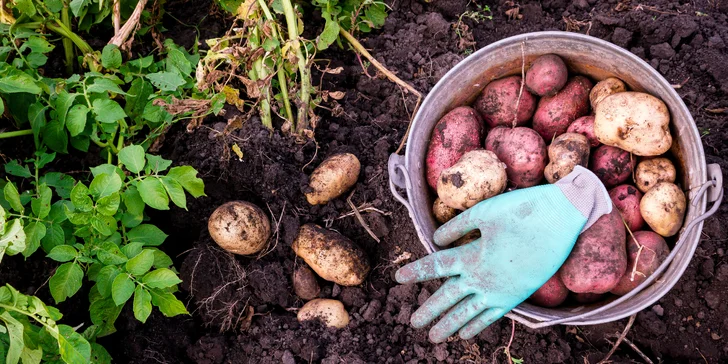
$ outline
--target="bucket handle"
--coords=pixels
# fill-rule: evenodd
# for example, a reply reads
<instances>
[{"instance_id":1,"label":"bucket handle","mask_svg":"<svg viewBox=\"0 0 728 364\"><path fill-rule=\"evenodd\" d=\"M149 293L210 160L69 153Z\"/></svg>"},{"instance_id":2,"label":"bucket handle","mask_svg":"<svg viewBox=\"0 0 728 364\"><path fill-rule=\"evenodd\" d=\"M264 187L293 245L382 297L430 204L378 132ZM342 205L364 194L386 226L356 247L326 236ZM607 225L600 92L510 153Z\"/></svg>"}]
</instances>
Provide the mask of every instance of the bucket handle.
<instances>
[{"instance_id":1,"label":"bucket handle","mask_svg":"<svg viewBox=\"0 0 728 364\"><path fill-rule=\"evenodd\" d=\"M645 281L630 292L623 296L612 302L612 304L622 302L632 297L654 282L672 261L675 256L687 239L687 237L691 231L705 220L717 212L724 196L722 171L718 164L708 164L707 169L708 181L701 186L692 200L692 205L697 206L707 192L707 202L712 202L713 206L702 214L696 217L686 225L679 239L670 254L655 272ZM504 315L532 329L536 329L559 324L570 325L577 325L582 324L580 320L585 320L602 312L605 308L601 308L584 314L565 318L542 321L535 321L512 311ZM589 323L597 324L607 322L607 320L602 321L597 320ZM627 317L635 312L631 312L624 316Z\"/></svg>"}]
</instances>

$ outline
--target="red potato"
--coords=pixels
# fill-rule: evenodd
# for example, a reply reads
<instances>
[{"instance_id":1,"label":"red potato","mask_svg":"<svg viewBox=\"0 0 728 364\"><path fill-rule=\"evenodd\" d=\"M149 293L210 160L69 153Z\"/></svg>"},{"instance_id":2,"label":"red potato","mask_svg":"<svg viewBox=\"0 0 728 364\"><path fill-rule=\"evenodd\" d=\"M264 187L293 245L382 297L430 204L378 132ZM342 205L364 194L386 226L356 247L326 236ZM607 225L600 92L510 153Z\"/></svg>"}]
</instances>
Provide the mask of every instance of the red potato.
<instances>
[{"instance_id":1,"label":"red potato","mask_svg":"<svg viewBox=\"0 0 728 364\"><path fill-rule=\"evenodd\" d=\"M454 109L441 118L435 126L428 147L426 162L427 172L427 181L430 187L436 190L439 177L442 171L454 165L467 152L479 148L483 139L485 128L481 117L473 108L464 106Z\"/></svg>"},{"instance_id":2,"label":"red potato","mask_svg":"<svg viewBox=\"0 0 728 364\"><path fill-rule=\"evenodd\" d=\"M597 138L594 132L594 116L584 116L577 119L572 123L568 127L566 133L576 133L584 135L588 140L591 148L596 147L601 144Z\"/></svg>"},{"instance_id":3,"label":"red potato","mask_svg":"<svg viewBox=\"0 0 728 364\"><path fill-rule=\"evenodd\" d=\"M508 128L500 127L492 130L488 135L486 139L486 149L494 152L500 161L507 165L506 172L510 183L518 188L536 186L542 179L547 157L547 152L546 145L542 138L532 129L524 127Z\"/></svg>"},{"instance_id":4,"label":"red potato","mask_svg":"<svg viewBox=\"0 0 728 364\"><path fill-rule=\"evenodd\" d=\"M541 96L552 96L562 89L568 80L568 70L563 60L558 56L554 54L549 54L538 57L534 62L526 73L526 79L525 83L528 90L534 94Z\"/></svg>"},{"instance_id":5,"label":"red potato","mask_svg":"<svg viewBox=\"0 0 728 364\"><path fill-rule=\"evenodd\" d=\"M612 146L603 145L597 148L592 154L589 166L589 169L593 171L605 185L608 188L621 184L628 180L634 169L636 164L636 159L631 156L629 152L623 150Z\"/></svg>"},{"instance_id":6,"label":"red potato","mask_svg":"<svg viewBox=\"0 0 728 364\"><path fill-rule=\"evenodd\" d=\"M529 300L536 305L544 307L556 307L565 301L568 295L569 291L561 280L558 272L553 276L542 286L530 296Z\"/></svg>"},{"instance_id":7,"label":"red potato","mask_svg":"<svg viewBox=\"0 0 728 364\"><path fill-rule=\"evenodd\" d=\"M614 206L618 209L631 231L636 231L641 229L645 222L640 211L640 201L642 198L642 193L634 187L630 185L620 185L608 191Z\"/></svg>"},{"instance_id":8,"label":"red potato","mask_svg":"<svg viewBox=\"0 0 728 364\"><path fill-rule=\"evenodd\" d=\"M661 236L651 231L638 231L633 233L634 239L630 236L627 248L629 262L625 273L622 277L619 282L610 292L616 295L623 295L628 293L646 280L649 276L653 274L660 265L666 259L670 252L667 244Z\"/></svg>"},{"instance_id":9,"label":"red potato","mask_svg":"<svg viewBox=\"0 0 728 364\"><path fill-rule=\"evenodd\" d=\"M589 111L589 93L593 83L585 77L581 76L575 76L570 79L563 89L553 96L549 96L541 98L533 118L533 129L537 131L547 142L550 142L554 137L564 133L568 128L570 124L578 118L586 115Z\"/></svg>"},{"instance_id":10,"label":"red potato","mask_svg":"<svg viewBox=\"0 0 728 364\"><path fill-rule=\"evenodd\" d=\"M518 103L517 122L517 126L525 125L531 118L536 108L536 97L529 92L524 88L519 103L518 100L521 84L521 76L511 76L493 81L488 84L474 103L474 108L482 115L486 122L490 127L503 126L512 126L516 112L516 106Z\"/></svg>"},{"instance_id":11,"label":"red potato","mask_svg":"<svg viewBox=\"0 0 728 364\"><path fill-rule=\"evenodd\" d=\"M604 296L604 294L588 293L572 293L572 296L576 302L584 304L593 303L601 300Z\"/></svg>"},{"instance_id":12,"label":"red potato","mask_svg":"<svg viewBox=\"0 0 728 364\"><path fill-rule=\"evenodd\" d=\"M627 268L627 258L625 245L626 237L625 228L618 211L615 207L611 213L603 216L588 229L580 235L570 255L560 269L561 279L569 290L576 293L607 293L616 286Z\"/></svg>"}]
</instances>

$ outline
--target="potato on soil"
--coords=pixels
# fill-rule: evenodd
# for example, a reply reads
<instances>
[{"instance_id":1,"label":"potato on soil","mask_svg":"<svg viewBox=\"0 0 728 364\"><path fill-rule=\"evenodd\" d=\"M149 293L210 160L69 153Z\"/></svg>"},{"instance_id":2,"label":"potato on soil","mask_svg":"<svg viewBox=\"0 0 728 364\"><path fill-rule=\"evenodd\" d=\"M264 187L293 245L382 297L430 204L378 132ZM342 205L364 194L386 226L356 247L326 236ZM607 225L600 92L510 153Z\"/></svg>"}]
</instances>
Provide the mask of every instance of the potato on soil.
<instances>
[{"instance_id":1,"label":"potato on soil","mask_svg":"<svg viewBox=\"0 0 728 364\"><path fill-rule=\"evenodd\" d=\"M433 204L433 214L436 220L441 224L443 224L455 217L459 212L459 211L444 204L440 198L436 198Z\"/></svg>"},{"instance_id":2,"label":"potato on soil","mask_svg":"<svg viewBox=\"0 0 728 364\"><path fill-rule=\"evenodd\" d=\"M617 78L610 77L597 83L592 89L589 95L590 102L592 109L595 109L597 104L605 98L613 94L621 92L625 92L627 90L626 85L622 81Z\"/></svg>"},{"instance_id":3,"label":"potato on soil","mask_svg":"<svg viewBox=\"0 0 728 364\"><path fill-rule=\"evenodd\" d=\"M493 81L488 84L474 103L474 108L482 115L486 122L490 127L503 126L513 126L514 117L516 116L516 106L518 103L517 120L517 126L525 125L532 117L536 108L536 104L537 98L524 88L519 103L518 100L522 78L519 76L512 76Z\"/></svg>"},{"instance_id":4,"label":"potato on soil","mask_svg":"<svg viewBox=\"0 0 728 364\"><path fill-rule=\"evenodd\" d=\"M526 79L525 84L529 91L539 96L551 96L555 94L564 87L568 79L568 70L563 60L558 56L554 54L549 54L538 57L534 62L526 73Z\"/></svg>"},{"instance_id":5,"label":"potato on soil","mask_svg":"<svg viewBox=\"0 0 728 364\"><path fill-rule=\"evenodd\" d=\"M567 133L576 133L584 135L588 140L591 147L596 147L601 144L594 133L594 116L584 116L575 120L567 129Z\"/></svg>"},{"instance_id":6,"label":"potato on soil","mask_svg":"<svg viewBox=\"0 0 728 364\"><path fill-rule=\"evenodd\" d=\"M355 155L348 153L343 153L330 156L319 165L313 172L310 177L309 187L313 190L305 195L310 205L325 204L348 191L351 187L355 185L359 176L360 170L360 163Z\"/></svg>"},{"instance_id":7,"label":"potato on soil","mask_svg":"<svg viewBox=\"0 0 728 364\"><path fill-rule=\"evenodd\" d=\"M271 234L270 222L268 216L258 207L251 203L243 201L232 201L219 206L210 217L208 221L208 231L215 242L222 248L227 251L235 254L246 255L254 254L262 250L266 245Z\"/></svg>"},{"instance_id":8,"label":"potato on soil","mask_svg":"<svg viewBox=\"0 0 728 364\"><path fill-rule=\"evenodd\" d=\"M597 137L601 143L617 147L640 156L655 156L663 154L670 149L672 142L672 137L669 129L670 115L666 105L659 99L649 94L637 92L620 92L604 98L597 106L595 110L595 119L594 130Z\"/></svg>"},{"instance_id":9,"label":"potato on soil","mask_svg":"<svg viewBox=\"0 0 728 364\"><path fill-rule=\"evenodd\" d=\"M426 160L427 182L432 189L436 190L438 179L442 171L454 165L466 152L480 148L484 136L485 126L479 114L472 107L459 107L454 109L441 118L435 126L428 147Z\"/></svg>"},{"instance_id":10,"label":"potato on soil","mask_svg":"<svg viewBox=\"0 0 728 364\"><path fill-rule=\"evenodd\" d=\"M665 237L669 237L674 235L681 229L686 209L686 200L685 195L681 189L675 184L668 182L659 182L645 193L640 203L640 211L643 218L653 231Z\"/></svg>"},{"instance_id":11,"label":"potato on soil","mask_svg":"<svg viewBox=\"0 0 728 364\"><path fill-rule=\"evenodd\" d=\"M558 272L553 276L542 286L530 296L529 300L536 305L544 307L555 307L563 303L567 298L569 291L561 280Z\"/></svg>"},{"instance_id":12,"label":"potato on soil","mask_svg":"<svg viewBox=\"0 0 728 364\"><path fill-rule=\"evenodd\" d=\"M499 160L505 163L507 176L510 183L518 188L536 186L542 179L547 156L546 149L546 145L542 138L532 129L524 127L509 128L503 127L493 128L488 135L485 143L486 149L495 153Z\"/></svg>"},{"instance_id":13,"label":"potato on soil","mask_svg":"<svg viewBox=\"0 0 728 364\"><path fill-rule=\"evenodd\" d=\"M627 260L625 244L626 240L626 234L624 225L616 207L611 213L603 216L579 236L571 253L560 269L561 279L569 290L576 293L606 293L615 287L627 268Z\"/></svg>"},{"instance_id":14,"label":"potato on soil","mask_svg":"<svg viewBox=\"0 0 728 364\"><path fill-rule=\"evenodd\" d=\"M627 246L629 261L626 272L622 277L617 285L610 292L617 295L623 295L629 292L645 281L648 277L654 273L670 253L669 248L664 239L659 235L653 232L647 231L638 231L633 233L635 240L630 235Z\"/></svg>"},{"instance_id":15,"label":"potato on soil","mask_svg":"<svg viewBox=\"0 0 728 364\"><path fill-rule=\"evenodd\" d=\"M450 207L460 210L466 210L481 201L494 196L503 192L507 184L506 166L497 157L493 152L481 149L467 152L456 164L442 172L438 181L437 193L443 203Z\"/></svg>"},{"instance_id":16,"label":"potato on soil","mask_svg":"<svg viewBox=\"0 0 728 364\"><path fill-rule=\"evenodd\" d=\"M578 118L586 115L589 111L589 92L592 86L591 81L585 77L581 76L575 76L570 79L563 89L553 96L549 96L541 98L533 118L533 129L537 131L548 144L554 137L563 134L568 129L569 125Z\"/></svg>"},{"instance_id":17,"label":"potato on soil","mask_svg":"<svg viewBox=\"0 0 728 364\"><path fill-rule=\"evenodd\" d=\"M601 300L605 295L606 294L586 293L572 293L572 296L576 302L584 304L593 303Z\"/></svg>"},{"instance_id":18,"label":"potato on soil","mask_svg":"<svg viewBox=\"0 0 728 364\"><path fill-rule=\"evenodd\" d=\"M588 139L583 135L575 133L567 133L557 136L552 144L548 147L549 163L545 168L544 175L548 182L553 184L565 176L572 172L576 165L580 165L586 167L589 160L590 149Z\"/></svg>"},{"instance_id":19,"label":"potato on soil","mask_svg":"<svg viewBox=\"0 0 728 364\"><path fill-rule=\"evenodd\" d=\"M636 164L636 160L628 152L612 146L604 145L597 148L592 154L589 166L589 169L593 171L605 185L608 188L621 184L628 180Z\"/></svg>"},{"instance_id":20,"label":"potato on soil","mask_svg":"<svg viewBox=\"0 0 728 364\"><path fill-rule=\"evenodd\" d=\"M297 316L298 321L300 322L318 319L328 327L337 328L341 329L347 326L349 322L349 317L348 313L340 301L331 299L313 299L302 306L299 310Z\"/></svg>"},{"instance_id":21,"label":"potato on soil","mask_svg":"<svg viewBox=\"0 0 728 364\"><path fill-rule=\"evenodd\" d=\"M668 182L673 183L676 179L676 170L672 162L666 158L654 158L650 159L644 160L637 164L635 172L635 180L637 188L644 193L660 182Z\"/></svg>"},{"instance_id":22,"label":"potato on soil","mask_svg":"<svg viewBox=\"0 0 728 364\"><path fill-rule=\"evenodd\" d=\"M297 296L304 300L311 300L319 296L320 288L315 275L311 269L304 265L298 265L294 270L292 278L294 291Z\"/></svg>"},{"instance_id":23,"label":"potato on soil","mask_svg":"<svg viewBox=\"0 0 728 364\"><path fill-rule=\"evenodd\" d=\"M322 228L314 224L305 224L299 230L297 238L293 242L292 247L297 256L301 258L323 279L334 282L343 286L355 286L363 283L370 270L370 265L365 253L360 247L344 236L336 232Z\"/></svg>"},{"instance_id":24,"label":"potato on soil","mask_svg":"<svg viewBox=\"0 0 728 364\"><path fill-rule=\"evenodd\" d=\"M643 194L634 187L630 185L620 185L610 190L609 194L613 204L620 212L630 231L636 231L641 229L645 223L640 212L640 201Z\"/></svg>"}]
</instances>

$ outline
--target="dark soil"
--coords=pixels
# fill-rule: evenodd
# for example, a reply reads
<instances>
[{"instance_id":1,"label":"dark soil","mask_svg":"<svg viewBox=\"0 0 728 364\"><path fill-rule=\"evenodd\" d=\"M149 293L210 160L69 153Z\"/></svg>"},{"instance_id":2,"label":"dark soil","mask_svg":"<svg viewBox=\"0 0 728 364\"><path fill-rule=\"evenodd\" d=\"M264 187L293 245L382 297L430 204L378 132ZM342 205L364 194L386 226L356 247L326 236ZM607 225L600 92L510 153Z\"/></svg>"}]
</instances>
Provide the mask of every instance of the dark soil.
<instances>
[{"instance_id":1,"label":"dark soil","mask_svg":"<svg viewBox=\"0 0 728 364\"><path fill-rule=\"evenodd\" d=\"M437 288L437 284L399 286L393 281L394 270L409 260L393 263L409 252L413 260L425 255L405 208L393 198L388 188L387 161L405 132L414 100L403 101L402 92L387 80L366 76L353 52L334 49L318 55L344 72L323 77L323 89L346 92L338 112L321 111L314 143L299 144L277 132L270 136L254 116L230 136L218 133L226 119L209 119L191 134L180 124L169 130L160 154L178 163L197 167L205 181L207 197L188 201L188 211L177 209L151 216L170 236L164 247L174 258L184 281L181 294L193 315L168 319L155 311L145 325L135 320L128 306L117 321L118 332L100 341L118 362L151 363L376 363L491 362L492 354L505 363L502 349L511 336L511 320L502 319L470 341L454 340L436 346L427 340L427 330L415 330L408 324L411 313ZM454 28L461 13L478 9L466 0L390 1L391 12L384 28L363 41L366 47L392 71L424 93L469 52L512 35L541 30L566 30L586 33L613 42L644 58L675 85L701 129L708 161L728 170L727 133L728 112L715 110L728 107L728 0L628 2L585 0L554 0L518 3L519 20L511 20L505 12L518 7L508 0L490 4L492 19L477 22L464 16L459 37ZM728 361L728 308L727 207L723 207L715 216L707 220L696 255L678 285L650 309L640 313L627 338L656 363L719 363ZM362 287L341 287L321 280L322 296L341 300L351 315L351 323L343 330L326 329L317 323L298 323L294 310L304 303L293 294L290 277L297 260L290 247L299 226L311 222L337 230L365 249L374 268ZM528 363L596 363L612 348L607 339L624 328L625 320L609 324L583 327L558 326L534 331L517 324L510 353ZM270 213L275 232L269 253L257 258L233 257L218 249L206 231L207 218L217 206L231 200L251 201ZM309 206L304 197L308 175L325 157L342 150L357 155L363 168L351 201L358 206L367 203L381 212L365 212L364 217L381 242L377 244L352 215L345 196L322 206ZM29 293L34 293L51 302L44 281L55 266L37 255L26 262L17 257L4 259L0 269L0 282L8 281ZM166 11L186 24L198 26L202 39L223 34L228 24L207 1L169 1ZM189 47L197 35L195 28L165 17L166 35ZM67 304L58 305L73 325L84 321L87 304L83 291ZM623 344L612 357L613 362L644 362L636 352ZM244 151L242 161L229 151L234 142Z\"/></svg>"}]
</instances>

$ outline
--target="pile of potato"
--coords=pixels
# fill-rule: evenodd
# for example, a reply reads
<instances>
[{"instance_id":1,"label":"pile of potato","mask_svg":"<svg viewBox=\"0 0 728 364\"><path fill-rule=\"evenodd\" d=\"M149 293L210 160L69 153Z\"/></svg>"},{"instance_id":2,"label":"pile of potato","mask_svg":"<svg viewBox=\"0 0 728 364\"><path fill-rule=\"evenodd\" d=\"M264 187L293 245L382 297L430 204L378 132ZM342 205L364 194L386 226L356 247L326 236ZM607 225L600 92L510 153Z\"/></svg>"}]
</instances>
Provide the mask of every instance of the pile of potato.
<instances>
[{"instance_id":1,"label":"pile of potato","mask_svg":"<svg viewBox=\"0 0 728 364\"><path fill-rule=\"evenodd\" d=\"M596 302L606 294L624 295L646 280L670 253L665 238L675 235L681 227L686 209L685 193L675 184L677 170L666 154L674 143L669 129L670 117L667 107L660 99L645 93L628 91L624 81L611 77L596 83L581 75L570 75L564 61L557 55L549 54L537 58L529 67L524 81L518 74L493 81L485 87L472 106L457 107L441 118L434 127L426 156L426 180L437 196L433 206L434 219L442 224L477 203L509 190L556 182L571 172L577 164L586 167L595 173L608 189L615 208L580 235L572 252L557 274L531 297L532 303L553 308L563 303L571 291L576 303ZM477 238L478 234L471 234L454 245L462 245Z\"/></svg>"}]
</instances>

